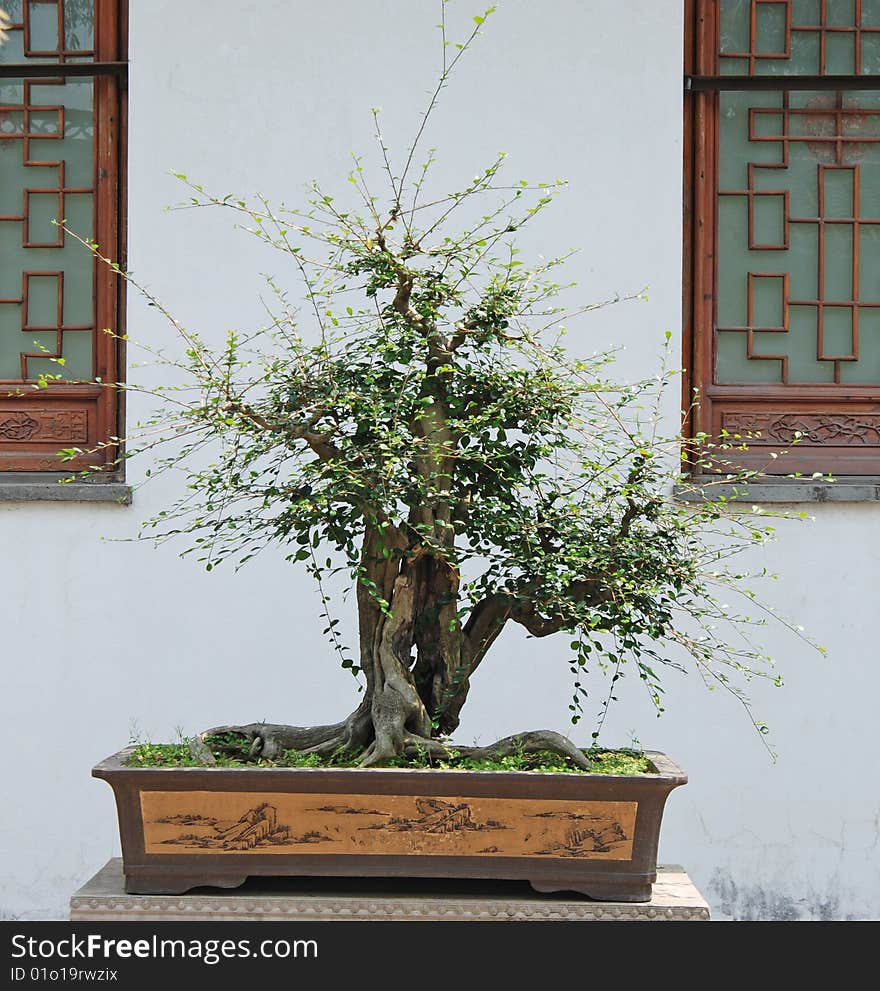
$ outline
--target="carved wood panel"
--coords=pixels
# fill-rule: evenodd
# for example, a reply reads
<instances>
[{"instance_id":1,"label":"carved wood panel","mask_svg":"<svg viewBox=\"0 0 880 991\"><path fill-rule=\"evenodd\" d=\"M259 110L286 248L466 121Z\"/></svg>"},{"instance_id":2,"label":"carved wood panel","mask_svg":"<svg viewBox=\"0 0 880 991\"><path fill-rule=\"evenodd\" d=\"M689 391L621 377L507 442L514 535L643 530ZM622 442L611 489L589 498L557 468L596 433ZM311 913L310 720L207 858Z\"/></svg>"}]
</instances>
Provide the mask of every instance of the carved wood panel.
<instances>
[{"instance_id":1,"label":"carved wood panel","mask_svg":"<svg viewBox=\"0 0 880 991\"><path fill-rule=\"evenodd\" d=\"M408 795L345 795L191 791L141 791L140 796L146 854L243 853L263 854L306 853L500 857L523 856L561 860L631 860L638 802L591 802L479 797L420 797Z\"/></svg>"}]
</instances>

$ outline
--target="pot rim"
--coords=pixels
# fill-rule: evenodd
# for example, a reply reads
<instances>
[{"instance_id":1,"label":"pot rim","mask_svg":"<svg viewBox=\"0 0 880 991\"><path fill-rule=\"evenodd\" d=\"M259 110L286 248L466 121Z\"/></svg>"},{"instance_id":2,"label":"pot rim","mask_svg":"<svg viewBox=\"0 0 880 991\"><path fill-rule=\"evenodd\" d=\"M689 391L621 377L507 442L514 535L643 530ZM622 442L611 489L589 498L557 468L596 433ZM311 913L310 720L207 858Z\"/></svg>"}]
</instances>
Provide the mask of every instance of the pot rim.
<instances>
[{"instance_id":1,"label":"pot rim","mask_svg":"<svg viewBox=\"0 0 880 991\"><path fill-rule=\"evenodd\" d=\"M661 781L674 786L687 783L687 775L677 763L664 752L648 750L643 751L657 773L617 774L492 770L476 770L460 768L416 768L394 767L348 768L323 767L318 768L270 767L216 767L199 765L191 767L140 767L124 765L124 761L137 748L132 744L101 761L92 768L92 777L104 779L121 775L178 775L211 773L227 775L234 779L244 779L257 776L257 780L267 775L320 776L331 774L336 778L351 776L353 782L367 774L390 778L396 775L441 777L450 780L456 777L491 780L500 776L508 780L523 779L600 781L633 780Z\"/></svg>"}]
</instances>

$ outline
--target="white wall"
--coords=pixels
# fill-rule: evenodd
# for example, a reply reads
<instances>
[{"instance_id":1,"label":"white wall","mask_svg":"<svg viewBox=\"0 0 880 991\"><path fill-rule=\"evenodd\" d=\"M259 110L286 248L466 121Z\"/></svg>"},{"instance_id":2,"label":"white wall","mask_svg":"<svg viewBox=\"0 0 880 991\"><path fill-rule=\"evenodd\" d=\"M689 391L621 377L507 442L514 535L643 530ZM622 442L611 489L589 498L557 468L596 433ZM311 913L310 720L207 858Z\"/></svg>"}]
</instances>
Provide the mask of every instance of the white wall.
<instances>
[{"instance_id":1,"label":"white wall","mask_svg":"<svg viewBox=\"0 0 880 991\"><path fill-rule=\"evenodd\" d=\"M320 639L315 596L304 578L268 554L236 574L206 573L168 547L126 542L175 489L169 481L138 488L133 507L26 504L0 506L0 599L4 606L4 686L0 709L5 758L0 846L0 918L63 918L69 894L119 849L111 790L89 777L91 765L128 742L131 721L155 741L229 720L325 721L344 715L355 700L350 676L337 669ZM218 214L162 211L182 194L166 170L182 170L218 192L258 192L296 202L306 179L327 176L343 191L350 149L372 154L370 106L383 106L389 145L412 133L438 63L434 0L266 0L247 16L233 0L201 4L131 0L130 267L187 323L213 338L259 318L260 273L279 265ZM692 781L669 799L660 859L684 864L711 903L715 917L870 918L880 917L880 795L870 776L875 701L880 683L872 641L876 595L872 581L880 562L879 505L819 507L814 524L782 526L778 543L757 559L784 577L767 592L776 606L805 624L831 651L825 661L779 630L769 635L789 684L782 690L755 689L758 710L772 726L780 759L775 766L731 699L708 697L696 679L670 679L668 715L657 722L638 690L609 720L605 743L627 743L633 733L647 747L666 750L688 770ZM523 245L535 252L582 246L571 270L587 300L649 286L651 300L606 310L583 323L571 346L586 351L622 344L621 373L634 376L653 369L664 331L680 334L681 146L681 0L505 1L445 97L429 142L442 150L439 174L451 187L505 148L514 178L569 178L572 188ZM459 738L488 740L515 730L545 726L566 730L569 685L564 646L525 640L511 633L478 675ZM131 336L153 342L170 339L156 312L130 300ZM527 675L538 662L546 669L546 693L526 693ZM460 34L477 8L470 0L449 5ZM589 726L574 735L587 744Z\"/></svg>"}]
</instances>

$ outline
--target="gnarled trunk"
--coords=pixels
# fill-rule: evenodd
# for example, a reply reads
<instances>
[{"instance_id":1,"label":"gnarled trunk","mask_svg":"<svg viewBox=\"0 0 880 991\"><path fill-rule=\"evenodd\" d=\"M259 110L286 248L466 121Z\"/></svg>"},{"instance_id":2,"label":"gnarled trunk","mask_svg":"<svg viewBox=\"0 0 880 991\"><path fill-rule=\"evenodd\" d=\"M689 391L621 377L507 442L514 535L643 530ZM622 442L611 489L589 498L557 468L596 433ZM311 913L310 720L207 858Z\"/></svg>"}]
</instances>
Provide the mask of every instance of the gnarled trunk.
<instances>
[{"instance_id":1,"label":"gnarled trunk","mask_svg":"<svg viewBox=\"0 0 880 991\"><path fill-rule=\"evenodd\" d=\"M389 527L367 531L362 562L365 579L358 586L361 667L365 672L375 738L364 757L364 765L380 764L403 753L411 739L432 739L451 730L441 711L448 700L448 688L461 668L461 631L457 613L458 576L446 562L427 554L398 555L405 547L402 536ZM388 605L384 609L377 595Z\"/></svg>"},{"instance_id":2,"label":"gnarled trunk","mask_svg":"<svg viewBox=\"0 0 880 991\"><path fill-rule=\"evenodd\" d=\"M323 755L362 753L361 766L379 766L418 750L441 757L447 750L441 738L455 730L469 689L469 677L500 631L511 610L492 601L475 610L464 629L458 617L459 577L444 559L412 550L400 530L388 525L367 527L362 554L362 572L357 591L361 667L366 681L364 696L356 710L340 723L307 728L263 723L217 727L203 732L193 746L193 755L207 764L214 760L203 738L224 733L241 734L251 741L251 755L273 759L287 749ZM455 748L457 752L479 758L542 750L563 754L585 770L591 766L584 756L568 739L550 731L536 731L509 737L485 748Z\"/></svg>"},{"instance_id":3,"label":"gnarled trunk","mask_svg":"<svg viewBox=\"0 0 880 991\"><path fill-rule=\"evenodd\" d=\"M459 575L446 561L426 555L417 560L413 568L417 588L414 639L417 655L413 673L420 697L431 718L435 736L451 734L459 724L458 711L451 713L450 706L454 686L461 686L465 675L463 652L464 640L458 613Z\"/></svg>"}]
</instances>

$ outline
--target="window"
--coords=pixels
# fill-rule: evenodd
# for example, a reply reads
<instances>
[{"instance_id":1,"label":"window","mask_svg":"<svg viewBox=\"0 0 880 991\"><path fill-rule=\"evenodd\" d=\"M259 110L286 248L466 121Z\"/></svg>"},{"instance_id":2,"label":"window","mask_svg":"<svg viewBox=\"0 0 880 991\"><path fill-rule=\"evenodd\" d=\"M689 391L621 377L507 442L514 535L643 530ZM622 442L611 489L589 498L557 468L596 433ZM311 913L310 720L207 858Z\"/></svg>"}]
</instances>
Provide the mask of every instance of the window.
<instances>
[{"instance_id":1,"label":"window","mask_svg":"<svg viewBox=\"0 0 880 991\"><path fill-rule=\"evenodd\" d=\"M120 331L122 281L52 221L61 221L83 238L96 240L103 255L123 261L123 148L125 129L125 3L120 0L0 0L11 21L7 41L0 49L0 472L47 472L86 467L95 457L64 465L56 455L61 448L88 448L116 436L119 428L116 390L99 384L119 381L117 341L103 330ZM61 376L40 389L41 376ZM104 464L114 460L113 448L104 451Z\"/></svg>"},{"instance_id":2,"label":"window","mask_svg":"<svg viewBox=\"0 0 880 991\"><path fill-rule=\"evenodd\" d=\"M736 456L741 465L778 473L832 471L838 475L880 475L880 0L690 0L686 12L686 78L688 110L685 127L690 158L686 172L686 342L693 387L700 391L692 428L715 436L752 434L748 452ZM774 462L768 455L784 448L790 453Z\"/></svg>"}]
</instances>

